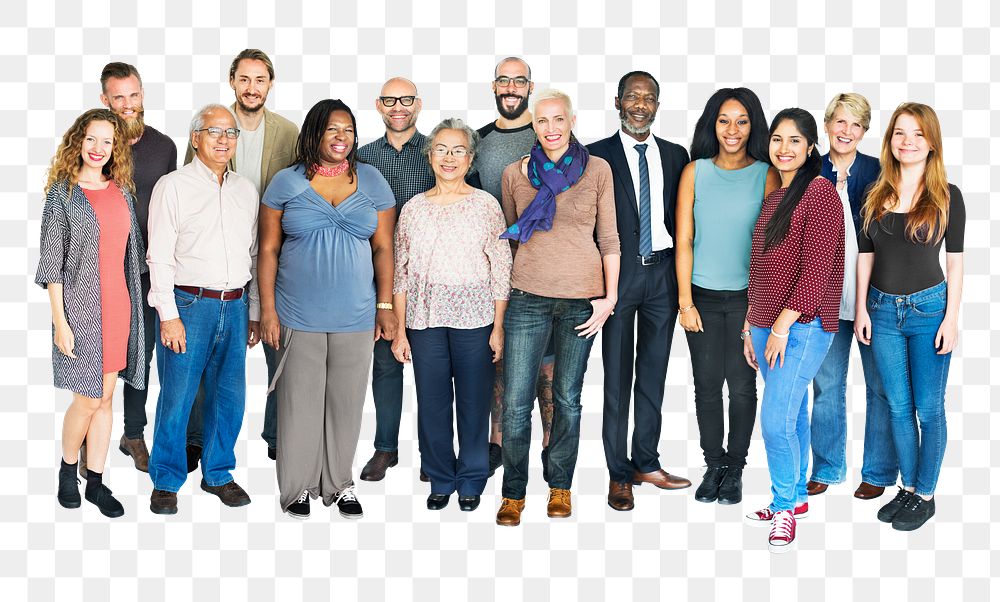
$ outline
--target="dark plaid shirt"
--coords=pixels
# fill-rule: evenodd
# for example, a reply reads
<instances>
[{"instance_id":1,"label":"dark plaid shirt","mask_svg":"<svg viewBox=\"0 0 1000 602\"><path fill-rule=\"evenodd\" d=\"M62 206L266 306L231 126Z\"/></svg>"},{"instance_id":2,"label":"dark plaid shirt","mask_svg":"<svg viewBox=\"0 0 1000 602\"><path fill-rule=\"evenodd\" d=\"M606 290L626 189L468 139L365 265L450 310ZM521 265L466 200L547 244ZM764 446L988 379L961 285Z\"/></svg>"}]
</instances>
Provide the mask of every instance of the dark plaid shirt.
<instances>
[{"instance_id":1,"label":"dark plaid shirt","mask_svg":"<svg viewBox=\"0 0 1000 602\"><path fill-rule=\"evenodd\" d=\"M387 141L386 135L363 146L358 149L358 159L375 167L387 181L396 199L397 211L416 194L425 192L435 185L435 180L426 156L422 151L426 137L417 132L405 143L399 152Z\"/></svg>"}]
</instances>

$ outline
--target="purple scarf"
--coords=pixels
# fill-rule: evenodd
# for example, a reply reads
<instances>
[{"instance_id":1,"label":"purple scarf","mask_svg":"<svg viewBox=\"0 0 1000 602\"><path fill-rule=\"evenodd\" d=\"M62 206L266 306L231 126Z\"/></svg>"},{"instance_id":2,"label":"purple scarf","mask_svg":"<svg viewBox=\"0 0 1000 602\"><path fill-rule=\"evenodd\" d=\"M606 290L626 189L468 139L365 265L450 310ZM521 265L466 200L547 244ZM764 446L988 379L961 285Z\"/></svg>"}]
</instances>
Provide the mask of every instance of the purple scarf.
<instances>
[{"instance_id":1,"label":"purple scarf","mask_svg":"<svg viewBox=\"0 0 1000 602\"><path fill-rule=\"evenodd\" d=\"M556 209L556 196L560 193L568 190L582 177L589 159L589 151L573 137L566 152L558 161L554 162L547 157L537 141L532 148L527 168L528 178L533 187L538 190L535 197L516 221L499 238L514 240L520 243L526 243L536 229L547 231L551 229Z\"/></svg>"}]
</instances>

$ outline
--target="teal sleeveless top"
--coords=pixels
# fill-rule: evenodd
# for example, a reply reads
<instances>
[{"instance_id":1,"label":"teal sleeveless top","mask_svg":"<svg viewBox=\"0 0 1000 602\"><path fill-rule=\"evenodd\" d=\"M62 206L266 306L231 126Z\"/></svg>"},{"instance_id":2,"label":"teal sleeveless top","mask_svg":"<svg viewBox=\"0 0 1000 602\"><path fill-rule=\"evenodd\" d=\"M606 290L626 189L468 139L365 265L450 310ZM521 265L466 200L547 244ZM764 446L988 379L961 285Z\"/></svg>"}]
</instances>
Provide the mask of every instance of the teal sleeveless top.
<instances>
[{"instance_id":1,"label":"teal sleeveless top","mask_svg":"<svg viewBox=\"0 0 1000 602\"><path fill-rule=\"evenodd\" d=\"M736 291L747 288L748 282L752 235L763 201L768 164L760 161L738 170L722 170L710 159L697 159L695 167L694 202L693 210L694 231L692 283L707 290Z\"/></svg>"}]
</instances>

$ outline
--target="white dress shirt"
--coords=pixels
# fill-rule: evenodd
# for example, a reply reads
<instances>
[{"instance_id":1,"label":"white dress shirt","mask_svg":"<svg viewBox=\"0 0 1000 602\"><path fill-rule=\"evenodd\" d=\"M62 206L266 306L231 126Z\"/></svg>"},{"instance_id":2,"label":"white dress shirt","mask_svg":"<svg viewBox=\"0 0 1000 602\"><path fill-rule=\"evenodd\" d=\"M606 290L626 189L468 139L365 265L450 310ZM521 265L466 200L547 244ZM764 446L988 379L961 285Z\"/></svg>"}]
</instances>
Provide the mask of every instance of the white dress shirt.
<instances>
[{"instance_id":1,"label":"white dress shirt","mask_svg":"<svg viewBox=\"0 0 1000 602\"><path fill-rule=\"evenodd\" d=\"M259 320L259 303L256 280L257 230L259 200L256 188L250 180L230 170L226 172L220 186L217 176L195 156L191 163L162 177L153 189L149 208L147 261L150 273L151 288L148 299L163 322L179 317L174 298L174 285L184 285L219 290L228 290L248 286L250 320Z\"/></svg>"},{"instance_id":2,"label":"white dress shirt","mask_svg":"<svg viewBox=\"0 0 1000 602\"><path fill-rule=\"evenodd\" d=\"M673 246L672 238L665 225L663 179L662 163L657 142L651 133L643 143L638 142L620 129L618 133L624 149L634 187L637 212L640 199L639 161L639 153L635 148L635 144L646 144L645 156L647 161L650 191L651 231L652 250L657 251L666 249Z\"/></svg>"},{"instance_id":3,"label":"white dress shirt","mask_svg":"<svg viewBox=\"0 0 1000 602\"><path fill-rule=\"evenodd\" d=\"M848 195L847 182L845 181L842 186L835 186L842 203L844 214L845 238L845 249L844 256L845 260L844 279L839 314L839 319L853 321L855 317L856 283L856 273L859 251L857 238ZM838 174L837 166L833 163L833 173ZM847 177L850 178L850 169L853 164L847 168Z\"/></svg>"}]
</instances>

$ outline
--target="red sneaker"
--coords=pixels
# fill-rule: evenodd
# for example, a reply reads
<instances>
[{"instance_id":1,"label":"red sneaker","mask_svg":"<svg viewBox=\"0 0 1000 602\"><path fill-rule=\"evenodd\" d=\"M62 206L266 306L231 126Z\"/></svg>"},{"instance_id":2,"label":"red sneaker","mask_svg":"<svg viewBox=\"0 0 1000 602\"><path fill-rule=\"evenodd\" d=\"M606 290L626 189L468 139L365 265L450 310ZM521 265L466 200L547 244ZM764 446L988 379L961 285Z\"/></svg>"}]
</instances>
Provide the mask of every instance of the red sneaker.
<instances>
[{"instance_id":1,"label":"red sneaker","mask_svg":"<svg viewBox=\"0 0 1000 602\"><path fill-rule=\"evenodd\" d=\"M793 549L794 545L796 530L796 520L792 512L787 510L775 513L771 523L771 529L768 541L768 548L771 553L783 553Z\"/></svg>"},{"instance_id":2,"label":"red sneaker","mask_svg":"<svg viewBox=\"0 0 1000 602\"><path fill-rule=\"evenodd\" d=\"M775 515L768 506L763 509L752 512L745 515L744 522L750 526L763 527L770 526L772 520ZM794 507L794 517L796 520L808 517L809 513L808 502L804 502Z\"/></svg>"}]
</instances>

